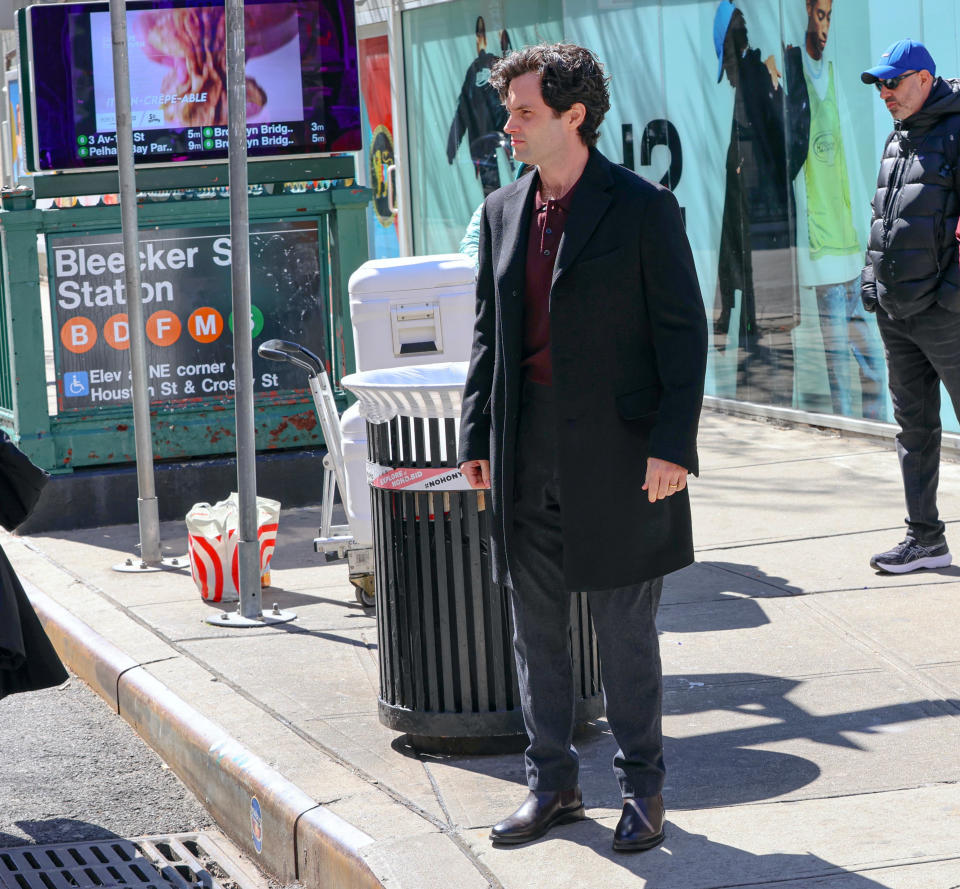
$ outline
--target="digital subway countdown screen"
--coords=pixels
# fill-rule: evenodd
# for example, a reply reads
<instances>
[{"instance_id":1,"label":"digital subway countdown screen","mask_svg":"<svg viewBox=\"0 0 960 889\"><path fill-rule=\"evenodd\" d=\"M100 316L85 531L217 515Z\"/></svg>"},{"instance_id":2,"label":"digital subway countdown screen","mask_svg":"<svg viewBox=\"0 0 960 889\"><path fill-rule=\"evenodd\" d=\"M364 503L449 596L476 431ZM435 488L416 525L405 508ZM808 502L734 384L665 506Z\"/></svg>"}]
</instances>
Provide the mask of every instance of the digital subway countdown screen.
<instances>
[{"instance_id":1,"label":"digital subway countdown screen","mask_svg":"<svg viewBox=\"0 0 960 889\"><path fill-rule=\"evenodd\" d=\"M361 144L353 0L246 0L245 11L247 140L250 157L301 155L360 150ZM214 0L131 0L127 4L128 47L135 160L140 164L219 160L227 157L228 143L225 18L224 6ZM36 172L116 166L116 118L110 14L107 2L30 6L23 12L32 89L31 114L32 169Z\"/></svg>"}]
</instances>

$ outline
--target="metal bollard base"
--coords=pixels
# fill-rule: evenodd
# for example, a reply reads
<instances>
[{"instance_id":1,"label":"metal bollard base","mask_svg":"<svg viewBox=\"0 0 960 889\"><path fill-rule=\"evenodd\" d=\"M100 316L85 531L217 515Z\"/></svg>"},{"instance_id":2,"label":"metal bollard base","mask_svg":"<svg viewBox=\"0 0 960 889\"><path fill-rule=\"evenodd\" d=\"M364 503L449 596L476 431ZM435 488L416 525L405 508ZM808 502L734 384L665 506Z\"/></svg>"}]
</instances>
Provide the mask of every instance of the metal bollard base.
<instances>
[{"instance_id":1,"label":"metal bollard base","mask_svg":"<svg viewBox=\"0 0 960 889\"><path fill-rule=\"evenodd\" d=\"M188 570L190 566L189 555L171 557L163 557L159 564L150 564L138 557L129 557L122 562L112 566L112 570L122 573L130 573L139 574L170 570Z\"/></svg>"},{"instance_id":2,"label":"metal bollard base","mask_svg":"<svg viewBox=\"0 0 960 889\"><path fill-rule=\"evenodd\" d=\"M216 615L209 616L204 620L207 624L225 627L240 628L260 627L290 622L297 618L296 612L282 610L275 604L272 609L255 617L244 617L239 610L232 612L222 612Z\"/></svg>"}]
</instances>

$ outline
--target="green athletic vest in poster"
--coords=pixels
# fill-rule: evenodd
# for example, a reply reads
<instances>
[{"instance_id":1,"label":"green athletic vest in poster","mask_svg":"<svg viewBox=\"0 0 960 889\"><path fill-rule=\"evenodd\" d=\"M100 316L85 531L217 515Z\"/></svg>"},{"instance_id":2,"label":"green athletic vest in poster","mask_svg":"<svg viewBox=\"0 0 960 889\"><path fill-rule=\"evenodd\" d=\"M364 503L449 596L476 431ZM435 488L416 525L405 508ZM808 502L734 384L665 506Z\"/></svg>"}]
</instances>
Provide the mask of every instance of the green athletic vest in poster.
<instances>
[{"instance_id":1,"label":"green athletic vest in poster","mask_svg":"<svg viewBox=\"0 0 960 889\"><path fill-rule=\"evenodd\" d=\"M809 150L804 167L811 260L815 260L828 255L841 256L857 253L861 250L852 221L849 180L841 130L841 124L836 97L832 62L828 66L828 88L822 100L806 71L811 116Z\"/></svg>"}]
</instances>

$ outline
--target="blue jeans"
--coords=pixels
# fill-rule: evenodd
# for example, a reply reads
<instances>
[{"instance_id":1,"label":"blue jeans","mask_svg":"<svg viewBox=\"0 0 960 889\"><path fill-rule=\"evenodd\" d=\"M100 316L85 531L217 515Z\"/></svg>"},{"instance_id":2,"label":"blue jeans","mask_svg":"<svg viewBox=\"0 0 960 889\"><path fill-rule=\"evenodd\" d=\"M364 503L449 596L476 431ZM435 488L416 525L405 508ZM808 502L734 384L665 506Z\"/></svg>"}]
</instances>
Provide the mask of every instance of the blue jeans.
<instances>
[{"instance_id":1,"label":"blue jeans","mask_svg":"<svg viewBox=\"0 0 960 889\"><path fill-rule=\"evenodd\" d=\"M849 359L851 351L859 367L862 417L885 421L884 356L881 342L869 326L860 299L860 277L845 283L817 286L816 293L833 410L837 415L853 417L853 386Z\"/></svg>"}]
</instances>

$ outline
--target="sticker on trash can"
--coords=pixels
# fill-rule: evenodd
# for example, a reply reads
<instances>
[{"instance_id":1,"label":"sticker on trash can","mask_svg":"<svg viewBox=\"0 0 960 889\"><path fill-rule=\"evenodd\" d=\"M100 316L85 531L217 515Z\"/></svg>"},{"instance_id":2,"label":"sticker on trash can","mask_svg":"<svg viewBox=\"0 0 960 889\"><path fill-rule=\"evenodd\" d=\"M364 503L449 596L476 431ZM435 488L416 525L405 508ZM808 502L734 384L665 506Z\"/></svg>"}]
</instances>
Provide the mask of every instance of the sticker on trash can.
<instances>
[{"instance_id":1,"label":"sticker on trash can","mask_svg":"<svg viewBox=\"0 0 960 889\"><path fill-rule=\"evenodd\" d=\"M371 486L381 489L403 491L467 491L473 489L457 467L409 467L395 468L367 462L367 478Z\"/></svg>"},{"instance_id":2,"label":"sticker on trash can","mask_svg":"<svg viewBox=\"0 0 960 889\"><path fill-rule=\"evenodd\" d=\"M263 837L262 830L262 813L260 803L255 796L251 798L251 830L254 846L257 853L260 854L262 849L262 841Z\"/></svg>"}]
</instances>

